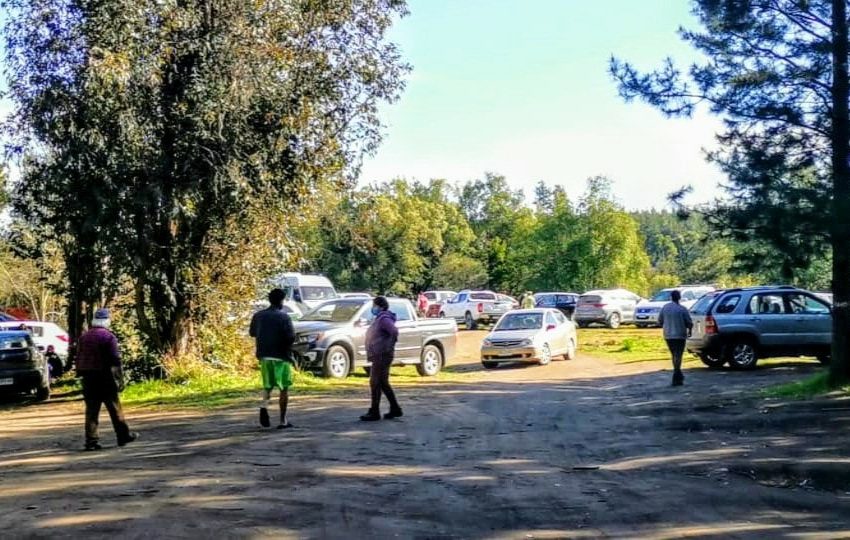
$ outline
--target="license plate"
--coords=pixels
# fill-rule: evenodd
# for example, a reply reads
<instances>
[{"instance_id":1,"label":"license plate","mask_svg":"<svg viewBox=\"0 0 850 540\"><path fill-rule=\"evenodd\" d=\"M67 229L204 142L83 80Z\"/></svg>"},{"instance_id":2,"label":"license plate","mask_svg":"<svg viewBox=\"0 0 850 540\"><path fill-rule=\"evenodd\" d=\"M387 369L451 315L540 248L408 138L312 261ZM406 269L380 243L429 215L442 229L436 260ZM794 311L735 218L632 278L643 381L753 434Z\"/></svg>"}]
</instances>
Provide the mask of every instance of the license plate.
<instances>
[{"instance_id":1,"label":"license plate","mask_svg":"<svg viewBox=\"0 0 850 540\"><path fill-rule=\"evenodd\" d=\"M0 386L14 385L14 379L12 378L3 378L1 379L0 380Z\"/></svg>"},{"instance_id":2,"label":"license plate","mask_svg":"<svg viewBox=\"0 0 850 540\"><path fill-rule=\"evenodd\" d=\"M637 319L646 319L649 317L646 315L639 315L638 314Z\"/></svg>"}]
</instances>

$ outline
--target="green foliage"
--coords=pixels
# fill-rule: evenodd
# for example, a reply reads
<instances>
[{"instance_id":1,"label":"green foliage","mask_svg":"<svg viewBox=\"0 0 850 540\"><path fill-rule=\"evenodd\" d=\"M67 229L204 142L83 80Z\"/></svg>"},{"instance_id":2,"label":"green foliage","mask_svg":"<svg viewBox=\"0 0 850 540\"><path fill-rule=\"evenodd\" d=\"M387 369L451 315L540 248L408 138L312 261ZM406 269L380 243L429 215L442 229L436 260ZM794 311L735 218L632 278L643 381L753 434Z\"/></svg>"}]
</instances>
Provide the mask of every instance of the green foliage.
<instances>
[{"instance_id":1,"label":"green foliage","mask_svg":"<svg viewBox=\"0 0 850 540\"><path fill-rule=\"evenodd\" d=\"M480 261L469 256L454 253L450 253L443 258L434 270L433 279L433 288L459 291L465 288L479 289L486 287L488 282L488 277L485 265Z\"/></svg>"},{"instance_id":2,"label":"green foliage","mask_svg":"<svg viewBox=\"0 0 850 540\"><path fill-rule=\"evenodd\" d=\"M828 372L824 371L803 380L777 386L765 389L762 393L763 397L797 399L808 399L835 391L845 394L850 394L850 385L844 384L836 385L832 383Z\"/></svg>"}]
</instances>

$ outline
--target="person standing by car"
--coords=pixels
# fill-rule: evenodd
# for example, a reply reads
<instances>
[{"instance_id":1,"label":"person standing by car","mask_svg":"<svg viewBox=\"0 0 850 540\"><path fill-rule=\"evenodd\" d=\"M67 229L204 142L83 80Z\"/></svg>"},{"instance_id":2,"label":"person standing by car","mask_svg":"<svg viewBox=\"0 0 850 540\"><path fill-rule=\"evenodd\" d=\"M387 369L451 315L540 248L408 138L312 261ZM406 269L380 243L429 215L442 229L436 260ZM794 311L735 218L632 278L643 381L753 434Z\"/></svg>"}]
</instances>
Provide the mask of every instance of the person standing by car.
<instances>
[{"instance_id":1,"label":"person standing by car","mask_svg":"<svg viewBox=\"0 0 850 540\"><path fill-rule=\"evenodd\" d=\"M674 370L672 381L672 386L681 386L684 382L684 376L681 370L682 360L687 339L691 334L693 326L692 320L687 309L680 305L681 295L680 291L674 290L671 294L671 301L662 308L657 321L663 328L664 337L671 353Z\"/></svg>"},{"instance_id":2,"label":"person standing by car","mask_svg":"<svg viewBox=\"0 0 850 540\"><path fill-rule=\"evenodd\" d=\"M531 291L527 291L523 297L521 301L521 305L522 309L533 309L535 306L535 299L533 294Z\"/></svg>"},{"instance_id":3,"label":"person standing by car","mask_svg":"<svg viewBox=\"0 0 850 540\"><path fill-rule=\"evenodd\" d=\"M117 338L109 329L110 323L110 312L106 309L98 309L95 313L91 329L81 335L78 341L76 362L77 372L82 378L82 386L85 405L85 450L93 451L102 449L98 436L98 425L101 406L105 404L117 437L117 446L123 446L137 439L138 434L130 431L123 414L118 393L123 390L123 372Z\"/></svg>"},{"instance_id":4,"label":"person standing by car","mask_svg":"<svg viewBox=\"0 0 850 540\"><path fill-rule=\"evenodd\" d=\"M428 307L429 301L423 292L419 292L417 300L417 304L418 316L423 319L426 316Z\"/></svg>"},{"instance_id":5,"label":"person standing by car","mask_svg":"<svg viewBox=\"0 0 850 540\"><path fill-rule=\"evenodd\" d=\"M288 399L288 390L293 384L292 347L295 338L293 325L290 316L283 310L283 304L286 294L281 288L274 288L268 295L269 307L254 314L250 324L249 335L255 339L256 347L256 356L260 363L263 391L263 399L259 412L259 419L261 427L270 427L268 407L273 389L279 388L280 423L276 428L281 429L294 427L287 419Z\"/></svg>"},{"instance_id":6,"label":"person standing by car","mask_svg":"<svg viewBox=\"0 0 850 540\"><path fill-rule=\"evenodd\" d=\"M388 419L404 416L398 403L394 392L389 382L390 369L394 359L394 351L398 336L398 330L396 326L396 315L389 310L389 303L385 297L379 296L374 299L371 311L375 318L366 333L366 344L367 360L371 363L370 374L371 406L367 413L359 418L363 421L376 421L381 419L380 410L381 393L385 394L390 405L390 410L383 418Z\"/></svg>"}]
</instances>

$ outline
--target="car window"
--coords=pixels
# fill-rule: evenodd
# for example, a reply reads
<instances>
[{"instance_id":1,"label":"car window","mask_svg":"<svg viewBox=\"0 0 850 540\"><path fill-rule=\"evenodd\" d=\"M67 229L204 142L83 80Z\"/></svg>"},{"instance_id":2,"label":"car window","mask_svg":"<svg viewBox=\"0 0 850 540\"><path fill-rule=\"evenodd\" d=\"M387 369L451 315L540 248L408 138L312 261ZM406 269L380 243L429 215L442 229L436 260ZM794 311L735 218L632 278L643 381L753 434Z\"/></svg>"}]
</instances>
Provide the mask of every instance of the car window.
<instances>
[{"instance_id":1,"label":"car window","mask_svg":"<svg viewBox=\"0 0 850 540\"><path fill-rule=\"evenodd\" d=\"M353 319L356 314L360 311L364 304L363 300L339 300L324 303L306 314L299 320L306 321L347 322Z\"/></svg>"},{"instance_id":2,"label":"car window","mask_svg":"<svg viewBox=\"0 0 850 540\"><path fill-rule=\"evenodd\" d=\"M24 349L30 346L31 342L29 337L19 336L5 336L0 338L0 350Z\"/></svg>"},{"instance_id":3,"label":"car window","mask_svg":"<svg viewBox=\"0 0 850 540\"><path fill-rule=\"evenodd\" d=\"M546 324L549 325L557 326L557 322L554 316L551 312L547 312L546 315Z\"/></svg>"},{"instance_id":4,"label":"car window","mask_svg":"<svg viewBox=\"0 0 850 540\"><path fill-rule=\"evenodd\" d=\"M695 299L695 297L694 292L690 290L687 290L682 293L682 299L686 301L690 301Z\"/></svg>"},{"instance_id":5,"label":"car window","mask_svg":"<svg viewBox=\"0 0 850 540\"><path fill-rule=\"evenodd\" d=\"M333 288L331 287L309 286L301 286L301 295L302 301L322 301L336 298L337 296Z\"/></svg>"},{"instance_id":6,"label":"car window","mask_svg":"<svg viewBox=\"0 0 850 540\"><path fill-rule=\"evenodd\" d=\"M790 313L799 314L830 314L830 309L826 304L814 298L804 294L796 293L786 294L787 305L787 309Z\"/></svg>"},{"instance_id":7,"label":"car window","mask_svg":"<svg viewBox=\"0 0 850 540\"><path fill-rule=\"evenodd\" d=\"M496 296L494 294L488 293L471 293L470 297L474 300L492 300L492 301L496 300Z\"/></svg>"},{"instance_id":8,"label":"car window","mask_svg":"<svg viewBox=\"0 0 850 540\"><path fill-rule=\"evenodd\" d=\"M601 303L602 299L600 295L585 295L580 297L578 303L583 305L590 304L596 304Z\"/></svg>"},{"instance_id":9,"label":"car window","mask_svg":"<svg viewBox=\"0 0 850 540\"><path fill-rule=\"evenodd\" d=\"M389 301L389 310L395 314L398 321L403 321L412 320L412 315L409 306L406 302L402 301Z\"/></svg>"},{"instance_id":10,"label":"car window","mask_svg":"<svg viewBox=\"0 0 850 540\"><path fill-rule=\"evenodd\" d=\"M783 296L779 294L762 293L754 295L751 299L748 305L747 313L752 314L771 315L782 314L786 313Z\"/></svg>"},{"instance_id":11,"label":"car window","mask_svg":"<svg viewBox=\"0 0 850 540\"><path fill-rule=\"evenodd\" d=\"M554 315L555 319L558 324L563 324L567 321L566 320L565 316L560 312L556 312Z\"/></svg>"},{"instance_id":12,"label":"car window","mask_svg":"<svg viewBox=\"0 0 850 540\"><path fill-rule=\"evenodd\" d=\"M467 295L466 293L462 293L455 297L452 301L452 303L462 303L467 301Z\"/></svg>"},{"instance_id":13,"label":"car window","mask_svg":"<svg viewBox=\"0 0 850 540\"><path fill-rule=\"evenodd\" d=\"M733 313L742 299L740 295L734 294L736 295L725 295L718 303L714 310L715 313L720 314L726 314ZM713 301L713 297L703 297L694 307L692 311L696 314L702 314L707 313L708 305Z\"/></svg>"}]
</instances>

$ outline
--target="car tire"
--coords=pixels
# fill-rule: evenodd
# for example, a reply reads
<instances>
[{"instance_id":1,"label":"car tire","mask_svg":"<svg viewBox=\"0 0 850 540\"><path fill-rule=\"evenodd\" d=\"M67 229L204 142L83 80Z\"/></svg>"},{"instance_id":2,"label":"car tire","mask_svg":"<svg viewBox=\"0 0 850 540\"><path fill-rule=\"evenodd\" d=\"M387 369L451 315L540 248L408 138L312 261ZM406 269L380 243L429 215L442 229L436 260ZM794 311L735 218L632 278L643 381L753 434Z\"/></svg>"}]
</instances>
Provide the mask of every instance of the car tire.
<instances>
[{"instance_id":1,"label":"car tire","mask_svg":"<svg viewBox=\"0 0 850 540\"><path fill-rule=\"evenodd\" d=\"M704 353L699 355L700 360L710 369L718 369L722 367L726 364L727 360L723 358L716 355L712 355L707 353Z\"/></svg>"},{"instance_id":2,"label":"car tire","mask_svg":"<svg viewBox=\"0 0 850 540\"><path fill-rule=\"evenodd\" d=\"M50 396L50 388L51 387L47 386L37 388L36 393L36 401L46 401Z\"/></svg>"},{"instance_id":3,"label":"car tire","mask_svg":"<svg viewBox=\"0 0 850 540\"><path fill-rule=\"evenodd\" d=\"M471 313L467 312L464 319L467 330L476 330L477 328L477 324L475 320L473 318Z\"/></svg>"},{"instance_id":4,"label":"car tire","mask_svg":"<svg viewBox=\"0 0 850 540\"><path fill-rule=\"evenodd\" d=\"M436 346L431 344L425 346L422 351L420 357L420 362L416 367L420 376L434 376L439 373L443 365L443 355L441 350Z\"/></svg>"},{"instance_id":5,"label":"car tire","mask_svg":"<svg viewBox=\"0 0 850 540\"><path fill-rule=\"evenodd\" d=\"M726 356L726 360L729 364L731 368L739 370L751 370L756 367L758 360L758 356L756 346L752 339L744 338L735 341L727 347Z\"/></svg>"},{"instance_id":6,"label":"car tire","mask_svg":"<svg viewBox=\"0 0 850 540\"><path fill-rule=\"evenodd\" d=\"M322 373L325 378L344 379L349 375L351 367L351 360L349 352L343 347L339 345L334 345L328 349L323 360Z\"/></svg>"},{"instance_id":7,"label":"car tire","mask_svg":"<svg viewBox=\"0 0 850 540\"><path fill-rule=\"evenodd\" d=\"M490 370L494 369L498 367L498 363L496 362L482 361L482 364L484 368Z\"/></svg>"},{"instance_id":8,"label":"car tire","mask_svg":"<svg viewBox=\"0 0 850 540\"><path fill-rule=\"evenodd\" d=\"M615 312L610 315L607 322L607 326L611 329L616 329L620 327L622 320L620 314Z\"/></svg>"},{"instance_id":9,"label":"car tire","mask_svg":"<svg viewBox=\"0 0 850 540\"><path fill-rule=\"evenodd\" d=\"M576 349L577 349L575 341L571 338L570 340L567 351L564 356L564 360L574 360L576 356Z\"/></svg>"},{"instance_id":10,"label":"car tire","mask_svg":"<svg viewBox=\"0 0 850 540\"><path fill-rule=\"evenodd\" d=\"M544 344L542 348L542 352L541 357L538 362L541 366L548 365L551 361L552 357L550 348L548 344Z\"/></svg>"}]
</instances>

